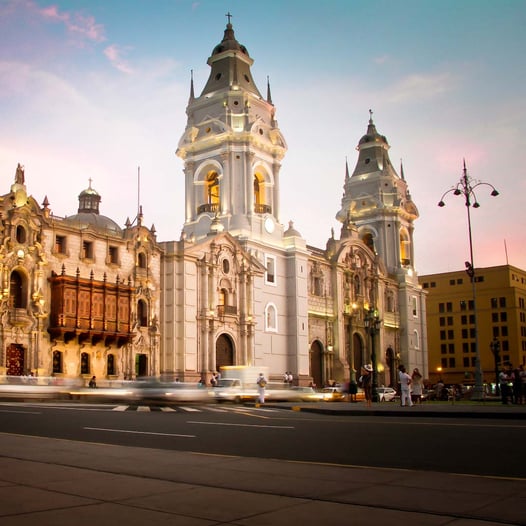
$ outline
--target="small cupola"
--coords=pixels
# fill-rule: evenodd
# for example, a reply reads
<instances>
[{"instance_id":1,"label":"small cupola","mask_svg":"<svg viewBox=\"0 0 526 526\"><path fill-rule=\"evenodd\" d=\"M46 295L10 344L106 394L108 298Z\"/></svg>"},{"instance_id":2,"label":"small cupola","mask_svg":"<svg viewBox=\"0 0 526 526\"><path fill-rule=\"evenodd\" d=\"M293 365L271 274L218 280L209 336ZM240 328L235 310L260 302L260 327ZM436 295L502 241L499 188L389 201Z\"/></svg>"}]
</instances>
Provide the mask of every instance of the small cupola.
<instances>
[{"instance_id":1,"label":"small cupola","mask_svg":"<svg viewBox=\"0 0 526 526\"><path fill-rule=\"evenodd\" d=\"M90 213L99 214L99 206L101 198L97 191L91 187L92 181L90 177L89 182L89 187L83 191L79 195L79 204L78 213Z\"/></svg>"}]
</instances>

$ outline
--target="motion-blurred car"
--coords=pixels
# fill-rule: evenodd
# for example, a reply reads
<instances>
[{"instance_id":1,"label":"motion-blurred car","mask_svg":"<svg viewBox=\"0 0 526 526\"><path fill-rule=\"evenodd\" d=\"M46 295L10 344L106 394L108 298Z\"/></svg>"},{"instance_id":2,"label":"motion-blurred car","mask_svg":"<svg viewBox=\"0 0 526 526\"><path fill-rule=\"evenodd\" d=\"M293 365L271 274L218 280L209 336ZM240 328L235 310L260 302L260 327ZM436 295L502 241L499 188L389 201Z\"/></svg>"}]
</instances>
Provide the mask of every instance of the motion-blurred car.
<instances>
[{"instance_id":1,"label":"motion-blurred car","mask_svg":"<svg viewBox=\"0 0 526 526\"><path fill-rule=\"evenodd\" d=\"M135 400L142 401L186 402L201 402L208 401L210 397L208 389L204 387L198 387L197 383L179 382L164 382L154 378L149 378L132 382L127 386L131 392L130 398Z\"/></svg>"},{"instance_id":2,"label":"motion-blurred car","mask_svg":"<svg viewBox=\"0 0 526 526\"><path fill-rule=\"evenodd\" d=\"M301 386L295 386L290 389L290 401L301 401L305 402L316 401L323 401L324 397L323 393L320 392L311 387Z\"/></svg>"},{"instance_id":3,"label":"motion-blurred car","mask_svg":"<svg viewBox=\"0 0 526 526\"><path fill-rule=\"evenodd\" d=\"M390 387L377 387L377 392L379 401L382 402L387 402L392 401L396 398L397 394L396 390Z\"/></svg>"},{"instance_id":4,"label":"motion-blurred car","mask_svg":"<svg viewBox=\"0 0 526 526\"><path fill-rule=\"evenodd\" d=\"M345 396L340 387L324 387L321 391L323 401L344 401Z\"/></svg>"}]
</instances>

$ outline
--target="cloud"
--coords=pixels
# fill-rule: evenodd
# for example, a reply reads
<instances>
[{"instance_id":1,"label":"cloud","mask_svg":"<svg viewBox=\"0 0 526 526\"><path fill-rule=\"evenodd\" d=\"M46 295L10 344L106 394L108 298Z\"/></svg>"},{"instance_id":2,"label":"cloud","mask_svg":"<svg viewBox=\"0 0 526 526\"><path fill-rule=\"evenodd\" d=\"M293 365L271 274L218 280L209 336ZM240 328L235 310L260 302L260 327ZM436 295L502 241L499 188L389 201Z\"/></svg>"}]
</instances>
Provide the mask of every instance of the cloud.
<instances>
[{"instance_id":1,"label":"cloud","mask_svg":"<svg viewBox=\"0 0 526 526\"><path fill-rule=\"evenodd\" d=\"M412 74L403 78L397 83L389 88L391 93L388 98L390 103L403 103L409 101L419 101L432 99L443 95L452 90L456 82L456 80L453 75L447 72L428 74L418 73Z\"/></svg>"},{"instance_id":2,"label":"cloud","mask_svg":"<svg viewBox=\"0 0 526 526\"><path fill-rule=\"evenodd\" d=\"M70 33L79 35L95 42L101 42L105 40L104 29L103 25L96 23L94 16L85 16L77 12L72 13L64 11L60 12L57 6L51 6L41 9L37 8L37 12L45 19L54 22L59 22L63 24ZM30 5L31 3L26 4Z\"/></svg>"},{"instance_id":3,"label":"cloud","mask_svg":"<svg viewBox=\"0 0 526 526\"><path fill-rule=\"evenodd\" d=\"M122 57L122 53L126 51L126 50L116 45L110 45L104 49L104 54L108 59L113 66L118 70L124 73L129 74L133 73L133 69L129 65Z\"/></svg>"}]
</instances>

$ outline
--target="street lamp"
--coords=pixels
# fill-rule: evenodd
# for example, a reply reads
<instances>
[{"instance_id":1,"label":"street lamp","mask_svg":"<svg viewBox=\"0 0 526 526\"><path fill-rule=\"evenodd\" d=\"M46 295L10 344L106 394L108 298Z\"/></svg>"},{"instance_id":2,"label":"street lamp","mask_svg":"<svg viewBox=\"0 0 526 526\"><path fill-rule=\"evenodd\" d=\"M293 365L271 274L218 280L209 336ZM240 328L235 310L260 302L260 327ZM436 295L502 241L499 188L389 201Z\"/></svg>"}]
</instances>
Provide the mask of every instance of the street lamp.
<instances>
[{"instance_id":1,"label":"street lamp","mask_svg":"<svg viewBox=\"0 0 526 526\"><path fill-rule=\"evenodd\" d=\"M498 397L500 395L499 376L500 351L500 342L495 337L490 344L490 348L494 356L495 376L495 381L496 385L495 389L495 393Z\"/></svg>"},{"instance_id":2,"label":"street lamp","mask_svg":"<svg viewBox=\"0 0 526 526\"><path fill-rule=\"evenodd\" d=\"M471 280L472 286L475 335L475 384L472 399L482 399L484 394L483 379L480 356L478 325L476 302L476 283L473 251L472 230L471 226L470 207L479 208L480 206L475 193L476 188L482 186L489 186L492 190L490 195L494 197L500 195L494 186L488 183L474 180L467 174L466 164L464 159L463 166L463 173L461 178L457 185L444 193L438 204L439 207L445 207L444 199L447 194L452 193L456 196L462 195L464 197L467 214L470 260L465 262L466 271Z\"/></svg>"},{"instance_id":3,"label":"street lamp","mask_svg":"<svg viewBox=\"0 0 526 526\"><path fill-rule=\"evenodd\" d=\"M353 331L353 321L355 317L358 306L355 302L351 304L346 304L344 313L348 319L348 331L349 353L349 359L348 361L350 369L350 382L356 382L356 373L354 359Z\"/></svg>"},{"instance_id":4,"label":"street lamp","mask_svg":"<svg viewBox=\"0 0 526 526\"><path fill-rule=\"evenodd\" d=\"M376 353L375 337L379 333L382 321L379 318L377 310L370 308L366 313L364 320L364 325L370 336L371 348L371 363L373 371L372 374L372 402L378 402L379 400L377 389L378 387L378 375Z\"/></svg>"}]
</instances>

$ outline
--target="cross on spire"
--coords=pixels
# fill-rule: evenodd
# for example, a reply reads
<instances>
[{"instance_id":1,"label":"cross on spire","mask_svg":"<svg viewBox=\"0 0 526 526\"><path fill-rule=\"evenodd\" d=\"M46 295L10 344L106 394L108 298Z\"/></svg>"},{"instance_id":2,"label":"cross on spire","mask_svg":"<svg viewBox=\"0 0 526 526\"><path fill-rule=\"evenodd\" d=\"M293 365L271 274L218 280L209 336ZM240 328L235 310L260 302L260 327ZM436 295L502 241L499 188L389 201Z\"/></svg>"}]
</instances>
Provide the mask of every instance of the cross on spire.
<instances>
[{"instance_id":1,"label":"cross on spire","mask_svg":"<svg viewBox=\"0 0 526 526\"><path fill-rule=\"evenodd\" d=\"M231 13L229 12L225 15L228 19L228 25L231 25L231 19L233 15L229 14Z\"/></svg>"}]
</instances>

